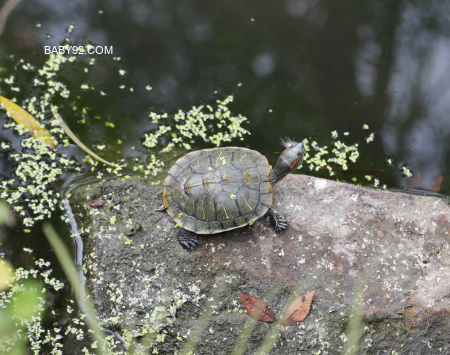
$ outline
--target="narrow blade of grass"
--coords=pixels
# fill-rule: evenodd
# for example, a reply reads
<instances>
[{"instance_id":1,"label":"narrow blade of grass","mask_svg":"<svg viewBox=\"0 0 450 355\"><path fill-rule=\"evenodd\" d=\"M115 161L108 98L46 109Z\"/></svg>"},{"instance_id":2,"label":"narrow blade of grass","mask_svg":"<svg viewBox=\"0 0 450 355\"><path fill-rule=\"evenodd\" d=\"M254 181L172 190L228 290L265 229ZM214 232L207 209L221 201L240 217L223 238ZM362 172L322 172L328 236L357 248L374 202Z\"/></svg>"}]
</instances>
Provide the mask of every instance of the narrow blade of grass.
<instances>
[{"instance_id":1,"label":"narrow blade of grass","mask_svg":"<svg viewBox=\"0 0 450 355\"><path fill-rule=\"evenodd\" d=\"M343 354L350 355L357 355L359 348L359 341L361 334L363 322L364 310L364 286L367 281L367 277L362 276L358 281L355 287L354 296L352 302L352 308L346 332L347 333L348 341L344 345L344 349Z\"/></svg>"},{"instance_id":2,"label":"narrow blade of grass","mask_svg":"<svg viewBox=\"0 0 450 355\"><path fill-rule=\"evenodd\" d=\"M108 162L97 155L93 152L80 141L70 129L59 114L55 106L51 105L51 109L54 117L58 122L64 130L67 135L83 150L97 160L103 162L103 163L114 167L118 167L119 168L124 167L124 165L120 165Z\"/></svg>"},{"instance_id":3,"label":"narrow blade of grass","mask_svg":"<svg viewBox=\"0 0 450 355\"><path fill-rule=\"evenodd\" d=\"M213 302L218 302L217 300L219 299L224 289L225 285L225 281L221 278L217 283L217 288L215 288L212 294L212 300L206 307L201 317L197 321L194 327L190 333L190 336L180 351L178 355L185 355L192 354L195 347L200 340L205 329L208 323L211 319L213 310Z\"/></svg>"},{"instance_id":4,"label":"narrow blade of grass","mask_svg":"<svg viewBox=\"0 0 450 355\"><path fill-rule=\"evenodd\" d=\"M58 260L61 265L68 280L76 296L83 305L86 312L86 320L89 327L92 331L94 340L98 343L97 353L101 355L107 355L102 346L104 342L104 335L99 326L96 320L96 315L90 298L84 298L85 293L78 277L77 269L66 247L53 228L49 223L44 223L43 228L44 233L57 257Z\"/></svg>"}]
</instances>

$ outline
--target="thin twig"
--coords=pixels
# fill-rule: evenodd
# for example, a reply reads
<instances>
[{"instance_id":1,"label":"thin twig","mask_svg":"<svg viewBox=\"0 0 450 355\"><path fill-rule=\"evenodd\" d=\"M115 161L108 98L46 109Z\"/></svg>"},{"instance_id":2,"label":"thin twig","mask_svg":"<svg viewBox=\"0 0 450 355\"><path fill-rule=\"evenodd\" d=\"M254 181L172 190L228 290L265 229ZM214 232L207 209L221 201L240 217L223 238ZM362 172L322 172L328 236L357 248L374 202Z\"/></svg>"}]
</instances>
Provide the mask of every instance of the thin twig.
<instances>
[{"instance_id":1,"label":"thin twig","mask_svg":"<svg viewBox=\"0 0 450 355\"><path fill-rule=\"evenodd\" d=\"M1 9L0 12L0 36L2 35L8 18L13 9L19 4L21 0L8 0Z\"/></svg>"}]
</instances>

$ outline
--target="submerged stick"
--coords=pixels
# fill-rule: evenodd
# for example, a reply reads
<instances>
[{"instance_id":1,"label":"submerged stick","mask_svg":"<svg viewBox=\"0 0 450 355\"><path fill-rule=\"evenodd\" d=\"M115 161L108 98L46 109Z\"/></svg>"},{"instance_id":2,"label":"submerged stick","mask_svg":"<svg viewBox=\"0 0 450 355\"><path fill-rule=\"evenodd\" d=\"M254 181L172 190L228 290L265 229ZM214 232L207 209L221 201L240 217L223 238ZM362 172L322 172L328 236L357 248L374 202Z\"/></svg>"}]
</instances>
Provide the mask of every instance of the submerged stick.
<instances>
[{"instance_id":1,"label":"submerged stick","mask_svg":"<svg viewBox=\"0 0 450 355\"><path fill-rule=\"evenodd\" d=\"M0 36L2 35L8 18L10 14L13 10L21 1L22 0L8 0L0 10Z\"/></svg>"}]
</instances>

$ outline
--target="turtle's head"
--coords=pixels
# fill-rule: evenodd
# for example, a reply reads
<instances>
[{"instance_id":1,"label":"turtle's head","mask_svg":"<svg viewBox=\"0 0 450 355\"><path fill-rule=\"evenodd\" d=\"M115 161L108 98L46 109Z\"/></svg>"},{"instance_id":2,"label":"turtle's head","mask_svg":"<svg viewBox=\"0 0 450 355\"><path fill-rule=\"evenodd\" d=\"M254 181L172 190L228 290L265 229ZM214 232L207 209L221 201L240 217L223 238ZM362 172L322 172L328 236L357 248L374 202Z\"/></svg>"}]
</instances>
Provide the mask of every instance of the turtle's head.
<instances>
[{"instance_id":1,"label":"turtle's head","mask_svg":"<svg viewBox=\"0 0 450 355\"><path fill-rule=\"evenodd\" d=\"M290 140L281 141L286 148L279 158L275 166L272 170L270 174L270 179L272 186L279 182L281 180L288 174L295 170L302 162L305 151L302 143L298 143Z\"/></svg>"}]
</instances>

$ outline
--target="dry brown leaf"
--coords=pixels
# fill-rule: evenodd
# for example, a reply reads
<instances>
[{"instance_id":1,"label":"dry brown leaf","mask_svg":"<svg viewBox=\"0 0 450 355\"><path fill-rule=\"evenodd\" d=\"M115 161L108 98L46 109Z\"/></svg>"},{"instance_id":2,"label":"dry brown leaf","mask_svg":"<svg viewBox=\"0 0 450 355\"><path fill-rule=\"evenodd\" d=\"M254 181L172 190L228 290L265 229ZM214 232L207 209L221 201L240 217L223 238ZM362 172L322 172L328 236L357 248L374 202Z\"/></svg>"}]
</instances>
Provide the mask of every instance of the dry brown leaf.
<instances>
[{"instance_id":1,"label":"dry brown leaf","mask_svg":"<svg viewBox=\"0 0 450 355\"><path fill-rule=\"evenodd\" d=\"M246 294L241 293L237 293L241 300L248 313L254 318L260 321L268 322L272 322L276 320L274 313L266 304L263 300Z\"/></svg>"},{"instance_id":2,"label":"dry brown leaf","mask_svg":"<svg viewBox=\"0 0 450 355\"><path fill-rule=\"evenodd\" d=\"M443 180L443 175L442 175L430 183L430 189L431 189L437 192L440 191L442 182Z\"/></svg>"},{"instance_id":3,"label":"dry brown leaf","mask_svg":"<svg viewBox=\"0 0 450 355\"><path fill-rule=\"evenodd\" d=\"M315 291L313 291L298 297L292 301L285 311L286 316L288 317L284 324L286 326L291 326L303 321L309 313L311 306L312 301Z\"/></svg>"},{"instance_id":4,"label":"dry brown leaf","mask_svg":"<svg viewBox=\"0 0 450 355\"><path fill-rule=\"evenodd\" d=\"M440 191L443 178L443 176L442 175L428 184L425 184L419 173L418 173L414 175L414 176L409 182L409 187L420 189L432 190L437 192Z\"/></svg>"},{"instance_id":5,"label":"dry brown leaf","mask_svg":"<svg viewBox=\"0 0 450 355\"><path fill-rule=\"evenodd\" d=\"M424 188L424 183L419 173L416 173L413 177L409 182L409 187L421 189Z\"/></svg>"},{"instance_id":6,"label":"dry brown leaf","mask_svg":"<svg viewBox=\"0 0 450 355\"><path fill-rule=\"evenodd\" d=\"M91 200L89 203L90 206L95 207L100 207L104 204L103 201L99 200Z\"/></svg>"}]
</instances>

